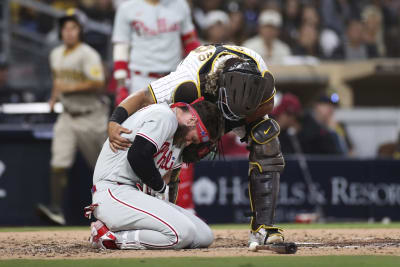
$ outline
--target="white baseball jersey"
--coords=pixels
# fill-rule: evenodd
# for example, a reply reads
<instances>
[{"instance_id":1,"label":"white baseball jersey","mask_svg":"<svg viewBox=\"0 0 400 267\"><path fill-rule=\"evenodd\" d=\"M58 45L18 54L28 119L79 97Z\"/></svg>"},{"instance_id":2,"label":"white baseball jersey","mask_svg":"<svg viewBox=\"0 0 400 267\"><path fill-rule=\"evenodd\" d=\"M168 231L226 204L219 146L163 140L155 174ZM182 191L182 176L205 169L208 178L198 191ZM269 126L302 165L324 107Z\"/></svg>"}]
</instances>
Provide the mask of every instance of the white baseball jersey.
<instances>
[{"instance_id":1,"label":"white baseball jersey","mask_svg":"<svg viewBox=\"0 0 400 267\"><path fill-rule=\"evenodd\" d=\"M181 159L181 147L177 147L173 145L173 138L178 126L178 122L175 114L168 105L164 103L151 105L140 110L129 117L121 126L132 130L132 134L124 134L123 136L133 142L136 136L144 137L155 145L157 152L153 155L155 164L162 177L171 169L179 168L182 164ZM108 181L131 185L134 185L141 180L133 171L127 157L128 151L120 150L116 153L112 151L109 145L109 139L107 139L103 146L95 167L93 182L94 185L100 181Z\"/></svg>"},{"instance_id":2,"label":"white baseball jersey","mask_svg":"<svg viewBox=\"0 0 400 267\"><path fill-rule=\"evenodd\" d=\"M123 3L118 7L114 24L112 40L114 43L118 42L129 43L131 48L129 66L130 70L138 70L142 72L169 72L175 69L182 57L182 43L181 36L193 31L194 27L191 18L190 8L185 0L162 0L157 4L151 4L144 0L130 0Z\"/></svg>"},{"instance_id":3,"label":"white baseball jersey","mask_svg":"<svg viewBox=\"0 0 400 267\"><path fill-rule=\"evenodd\" d=\"M164 102L169 103L175 102L173 100L174 94L179 85L186 82L193 82L197 89L198 98L202 96L201 87L199 74L202 67L211 60L213 60L210 71L211 72L215 71L219 64L224 63L227 59L243 55L254 60L257 65L259 70L263 74L268 71L268 69L264 61L259 54L250 49L244 47L227 45L221 46L218 52L216 45L209 45L205 46L201 46L191 52L179 65L175 71L166 76L151 83L149 88L152 93L156 103L160 103Z\"/></svg>"}]
</instances>

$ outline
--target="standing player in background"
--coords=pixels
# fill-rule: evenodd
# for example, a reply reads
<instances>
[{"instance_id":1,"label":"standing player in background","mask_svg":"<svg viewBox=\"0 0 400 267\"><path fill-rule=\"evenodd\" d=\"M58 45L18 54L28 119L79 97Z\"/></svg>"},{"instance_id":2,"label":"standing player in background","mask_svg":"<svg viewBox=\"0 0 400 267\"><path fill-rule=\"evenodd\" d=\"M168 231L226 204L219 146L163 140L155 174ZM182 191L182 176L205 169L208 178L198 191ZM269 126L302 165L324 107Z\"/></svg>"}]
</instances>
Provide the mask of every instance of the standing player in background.
<instances>
[{"instance_id":1,"label":"standing player in background","mask_svg":"<svg viewBox=\"0 0 400 267\"><path fill-rule=\"evenodd\" d=\"M280 229L274 225L274 220L279 191L280 173L284 167L284 160L281 152L278 138L279 130L279 125L267 115L273 109L275 90L273 77L260 55L250 49L238 46L222 45L208 45L199 47L190 53L179 65L175 71L164 77L151 83L148 87L136 92L124 101L114 110L113 117L109 124L110 147L114 150L129 147L129 140L120 136L120 132L128 131L119 125L131 114L144 106L155 103L191 102L197 98L204 96L206 100L217 104L225 119L225 133L233 131L244 141L248 143L250 151L249 160L249 191L252 214L249 244L254 243L260 244L282 242L284 239ZM217 146L214 142L200 145L191 145L183 150L183 162L196 162Z\"/></svg>"},{"instance_id":2,"label":"standing player in background","mask_svg":"<svg viewBox=\"0 0 400 267\"><path fill-rule=\"evenodd\" d=\"M182 58L192 50L200 45L192 22L190 8L185 0L128 0L119 5L114 24L112 40L114 44L113 48L114 70L114 77L118 84L116 100L117 105L130 94L138 90L146 87L153 81L166 75L175 69Z\"/></svg>"},{"instance_id":3,"label":"standing player in background","mask_svg":"<svg viewBox=\"0 0 400 267\"><path fill-rule=\"evenodd\" d=\"M101 91L104 86L104 74L100 55L92 48L82 41L83 28L77 16L71 14L61 18L59 22L60 34L63 44L53 49L50 55L50 64L53 75L53 85L51 97L49 101L51 111L56 101L60 100L63 105L63 111L58 117L55 125L52 146L50 181L51 201L49 206L38 204L38 211L52 222L61 225L67 224L62 211L63 193L67 185L67 170L72 167L77 149L81 151L91 168L94 168L98 156L106 136L108 113L107 105L103 103Z\"/></svg>"},{"instance_id":4,"label":"standing player in background","mask_svg":"<svg viewBox=\"0 0 400 267\"><path fill-rule=\"evenodd\" d=\"M117 82L117 86L116 103L118 104L128 96L134 92L146 87L152 82L168 74L175 69L184 56L200 45L192 20L190 8L185 0L127 0L119 5L117 11L114 24L112 40L114 44L113 48L114 68L114 78ZM194 206L191 197L191 187L187 187L184 191L180 192L178 201L183 207L193 209ZM193 167L185 164L181 174L181 181L191 183L190 171ZM185 197L186 201L182 201Z\"/></svg>"}]
</instances>

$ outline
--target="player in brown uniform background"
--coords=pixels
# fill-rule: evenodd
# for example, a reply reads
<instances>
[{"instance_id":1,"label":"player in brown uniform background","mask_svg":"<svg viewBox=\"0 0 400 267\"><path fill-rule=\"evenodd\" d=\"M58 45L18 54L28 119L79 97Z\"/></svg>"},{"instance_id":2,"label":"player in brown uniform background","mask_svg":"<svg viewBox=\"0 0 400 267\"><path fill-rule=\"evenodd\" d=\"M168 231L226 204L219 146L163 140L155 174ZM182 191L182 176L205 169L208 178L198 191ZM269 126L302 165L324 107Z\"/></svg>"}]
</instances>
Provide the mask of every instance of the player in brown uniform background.
<instances>
[{"instance_id":1,"label":"player in brown uniform background","mask_svg":"<svg viewBox=\"0 0 400 267\"><path fill-rule=\"evenodd\" d=\"M53 49L50 55L50 64L53 76L53 87L49 104L52 111L55 103L58 99L63 105L63 112L59 115L55 125L51 151L50 192L51 197L49 206L41 204L38 205L38 211L52 222L61 225L67 224L62 211L63 193L67 185L67 172L73 165L77 149L83 154L89 165L93 169L106 136L108 113L107 105L103 102L101 92L104 86L104 74L100 55L92 48L83 42L82 37L83 29L78 17L71 12L59 20L61 45Z\"/></svg>"}]
</instances>

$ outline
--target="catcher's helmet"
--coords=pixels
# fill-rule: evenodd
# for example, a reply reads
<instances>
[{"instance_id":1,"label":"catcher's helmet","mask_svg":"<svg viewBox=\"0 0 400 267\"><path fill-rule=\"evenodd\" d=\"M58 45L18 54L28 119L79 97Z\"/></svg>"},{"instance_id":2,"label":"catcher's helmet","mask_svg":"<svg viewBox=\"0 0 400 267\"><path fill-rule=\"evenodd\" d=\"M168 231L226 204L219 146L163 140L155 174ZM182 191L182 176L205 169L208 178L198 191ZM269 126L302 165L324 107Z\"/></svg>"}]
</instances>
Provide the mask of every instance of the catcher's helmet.
<instances>
[{"instance_id":1,"label":"catcher's helmet","mask_svg":"<svg viewBox=\"0 0 400 267\"><path fill-rule=\"evenodd\" d=\"M249 60L240 60L225 68L219 78L219 96L218 105L223 114L226 119L236 121L244 118L254 113L262 101L266 90L274 84L273 77L271 82L270 75L265 78L262 76L256 64Z\"/></svg>"},{"instance_id":2,"label":"catcher's helmet","mask_svg":"<svg viewBox=\"0 0 400 267\"><path fill-rule=\"evenodd\" d=\"M80 29L80 37L79 35L81 42L83 39L83 23L81 18L80 17L81 15L78 10L72 9L68 9L65 15L59 18L58 22L58 26L59 32L58 31L59 37L59 39L62 40L62 35L61 33L64 26L66 22L71 21L75 22L79 27Z\"/></svg>"}]
</instances>

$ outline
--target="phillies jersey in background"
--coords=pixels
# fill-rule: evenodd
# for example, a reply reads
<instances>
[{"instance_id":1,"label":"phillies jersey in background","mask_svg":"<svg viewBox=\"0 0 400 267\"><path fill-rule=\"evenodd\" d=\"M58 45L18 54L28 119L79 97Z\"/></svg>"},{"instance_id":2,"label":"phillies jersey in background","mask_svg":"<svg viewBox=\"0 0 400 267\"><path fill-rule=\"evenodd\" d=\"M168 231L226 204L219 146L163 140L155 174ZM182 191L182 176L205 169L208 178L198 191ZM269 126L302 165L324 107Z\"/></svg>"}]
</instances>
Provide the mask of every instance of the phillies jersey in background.
<instances>
[{"instance_id":1,"label":"phillies jersey in background","mask_svg":"<svg viewBox=\"0 0 400 267\"><path fill-rule=\"evenodd\" d=\"M130 0L121 4L117 11L112 40L115 43L121 42L130 44L131 50L130 49L129 69L133 72L138 71L142 73L148 73L153 72L166 73L174 70L182 58L183 54L182 40L181 37L195 30L191 18L190 8L185 0L160 0L158 4L151 4L144 0Z\"/></svg>"}]
</instances>

